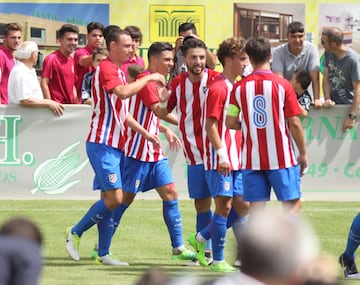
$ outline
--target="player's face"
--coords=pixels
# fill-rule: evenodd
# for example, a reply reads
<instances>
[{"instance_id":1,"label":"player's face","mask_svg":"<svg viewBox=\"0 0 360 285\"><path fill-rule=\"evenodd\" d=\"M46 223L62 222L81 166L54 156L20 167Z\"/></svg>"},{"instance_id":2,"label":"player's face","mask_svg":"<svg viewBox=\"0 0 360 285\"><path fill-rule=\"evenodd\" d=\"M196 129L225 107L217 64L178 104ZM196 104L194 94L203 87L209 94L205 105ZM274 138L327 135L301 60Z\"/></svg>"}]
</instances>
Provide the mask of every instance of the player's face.
<instances>
[{"instance_id":1,"label":"player's face","mask_svg":"<svg viewBox=\"0 0 360 285\"><path fill-rule=\"evenodd\" d=\"M20 31L9 31L8 35L3 37L5 38L3 40L5 46L11 51L13 51L17 49L21 42L22 32Z\"/></svg>"},{"instance_id":2,"label":"player's face","mask_svg":"<svg viewBox=\"0 0 360 285\"><path fill-rule=\"evenodd\" d=\"M300 33L301 32L298 32L294 33L288 33L288 42L290 51L295 54L299 54L302 50L303 49L303 45L305 38L305 34L304 32Z\"/></svg>"},{"instance_id":3,"label":"player's face","mask_svg":"<svg viewBox=\"0 0 360 285\"><path fill-rule=\"evenodd\" d=\"M236 74L238 76L243 74L246 67L250 64L248 55L244 52L240 52L235 54L231 62L232 70L233 68L234 74Z\"/></svg>"},{"instance_id":4,"label":"player's face","mask_svg":"<svg viewBox=\"0 0 360 285\"><path fill-rule=\"evenodd\" d=\"M92 30L87 36L88 45L93 49L101 47L103 45L104 39L102 31L98 29L94 29L96 30Z\"/></svg>"},{"instance_id":5,"label":"player's face","mask_svg":"<svg viewBox=\"0 0 360 285\"><path fill-rule=\"evenodd\" d=\"M187 67L189 73L191 73L194 75L201 75L206 65L206 50L203 48L191 48L189 49L188 49L186 54L184 57L184 61Z\"/></svg>"},{"instance_id":6,"label":"player's face","mask_svg":"<svg viewBox=\"0 0 360 285\"><path fill-rule=\"evenodd\" d=\"M74 52L77 47L78 41L78 34L76 33L70 32L66 32L62 38L60 38L60 47L63 52L67 54L70 54Z\"/></svg>"},{"instance_id":7,"label":"player's face","mask_svg":"<svg viewBox=\"0 0 360 285\"><path fill-rule=\"evenodd\" d=\"M133 53L133 42L131 37L130 36L130 35L129 35L124 34L120 35L119 39L115 46L117 57L120 62L124 62L130 58L132 53Z\"/></svg>"},{"instance_id":8,"label":"player's face","mask_svg":"<svg viewBox=\"0 0 360 285\"><path fill-rule=\"evenodd\" d=\"M166 51L168 50L164 51L156 57L155 62L156 60L156 71L164 75L168 75L170 72L174 64L173 59L173 52L171 51Z\"/></svg>"},{"instance_id":9,"label":"player's face","mask_svg":"<svg viewBox=\"0 0 360 285\"><path fill-rule=\"evenodd\" d=\"M95 69L98 65L99 67L100 62L106 58L106 55L101 54L97 54L95 57L94 61L93 59L93 64L92 64Z\"/></svg>"}]
</instances>

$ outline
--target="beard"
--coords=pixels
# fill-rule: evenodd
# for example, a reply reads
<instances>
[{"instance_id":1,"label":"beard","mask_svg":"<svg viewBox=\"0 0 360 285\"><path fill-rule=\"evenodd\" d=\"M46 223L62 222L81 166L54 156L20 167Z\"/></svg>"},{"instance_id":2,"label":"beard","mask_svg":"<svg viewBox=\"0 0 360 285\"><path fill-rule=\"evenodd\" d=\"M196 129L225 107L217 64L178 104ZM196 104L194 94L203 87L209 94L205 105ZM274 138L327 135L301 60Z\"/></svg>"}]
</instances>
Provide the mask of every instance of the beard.
<instances>
[{"instance_id":1,"label":"beard","mask_svg":"<svg viewBox=\"0 0 360 285\"><path fill-rule=\"evenodd\" d=\"M193 74L194 75L199 75L203 72L204 68L204 66L200 65L196 65L194 66L190 66L192 67L187 66L188 72Z\"/></svg>"}]
</instances>

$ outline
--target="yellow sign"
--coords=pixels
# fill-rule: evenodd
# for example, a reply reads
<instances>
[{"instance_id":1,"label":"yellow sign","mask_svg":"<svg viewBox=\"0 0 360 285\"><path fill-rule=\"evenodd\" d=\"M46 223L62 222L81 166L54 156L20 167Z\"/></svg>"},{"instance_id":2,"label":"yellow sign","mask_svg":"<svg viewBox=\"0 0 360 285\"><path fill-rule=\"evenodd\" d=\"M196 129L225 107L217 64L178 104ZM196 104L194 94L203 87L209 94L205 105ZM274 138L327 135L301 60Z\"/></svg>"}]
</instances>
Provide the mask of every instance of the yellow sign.
<instances>
[{"instance_id":1,"label":"yellow sign","mask_svg":"<svg viewBox=\"0 0 360 285\"><path fill-rule=\"evenodd\" d=\"M150 42L161 41L174 42L178 36L178 29L179 25L186 22L190 22L194 23L197 29L197 33L203 40L205 33L205 6L187 5L150 5L150 24L149 22L150 30Z\"/></svg>"}]
</instances>

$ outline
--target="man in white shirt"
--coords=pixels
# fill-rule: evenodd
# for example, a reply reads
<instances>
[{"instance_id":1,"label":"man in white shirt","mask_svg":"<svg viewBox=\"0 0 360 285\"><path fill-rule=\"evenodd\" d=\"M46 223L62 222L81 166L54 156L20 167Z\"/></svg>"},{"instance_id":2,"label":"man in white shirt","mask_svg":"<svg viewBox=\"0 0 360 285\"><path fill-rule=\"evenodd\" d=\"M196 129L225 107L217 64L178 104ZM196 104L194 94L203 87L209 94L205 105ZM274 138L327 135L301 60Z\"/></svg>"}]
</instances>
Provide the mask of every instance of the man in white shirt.
<instances>
[{"instance_id":1,"label":"man in white shirt","mask_svg":"<svg viewBox=\"0 0 360 285\"><path fill-rule=\"evenodd\" d=\"M34 68L32 67L36 64L38 57L38 47L36 43L32 41L24 41L14 53L15 57L17 60L13 69L11 70L8 83L8 92L9 104L18 104L31 107L49 107L55 115L60 116L63 114L65 106L52 100L44 99L42 91Z\"/></svg>"}]
</instances>

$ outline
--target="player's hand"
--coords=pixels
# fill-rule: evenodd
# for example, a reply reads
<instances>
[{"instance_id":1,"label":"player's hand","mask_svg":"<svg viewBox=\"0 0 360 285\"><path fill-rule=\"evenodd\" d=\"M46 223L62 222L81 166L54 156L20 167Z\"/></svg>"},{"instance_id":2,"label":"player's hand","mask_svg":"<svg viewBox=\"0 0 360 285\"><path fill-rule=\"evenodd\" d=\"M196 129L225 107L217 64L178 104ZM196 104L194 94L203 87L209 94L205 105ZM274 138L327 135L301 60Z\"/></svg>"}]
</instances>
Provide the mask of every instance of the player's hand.
<instances>
[{"instance_id":1,"label":"player's hand","mask_svg":"<svg viewBox=\"0 0 360 285\"><path fill-rule=\"evenodd\" d=\"M230 163L227 151L228 150L224 147L217 149L216 152L219 158L219 165L218 170L219 174L226 176L230 175Z\"/></svg>"},{"instance_id":2,"label":"player's hand","mask_svg":"<svg viewBox=\"0 0 360 285\"><path fill-rule=\"evenodd\" d=\"M167 85L166 84L165 78L164 75L161 74L157 72L155 73L153 73L149 75L148 76L149 81L154 81L163 86Z\"/></svg>"},{"instance_id":3,"label":"player's hand","mask_svg":"<svg viewBox=\"0 0 360 285\"><path fill-rule=\"evenodd\" d=\"M167 140L170 146L170 150L173 151L178 151L182 146L181 139L180 141L179 137L169 128L168 127L164 133Z\"/></svg>"},{"instance_id":4,"label":"player's hand","mask_svg":"<svg viewBox=\"0 0 360 285\"><path fill-rule=\"evenodd\" d=\"M167 90L165 86L158 86L158 91L159 101L162 102L167 102L169 99L171 94L171 90Z\"/></svg>"},{"instance_id":5,"label":"player's hand","mask_svg":"<svg viewBox=\"0 0 360 285\"><path fill-rule=\"evenodd\" d=\"M223 163L219 163L219 165L218 170L219 174L226 176L229 176L230 174L231 169L230 168L230 164L227 162L221 162Z\"/></svg>"},{"instance_id":6,"label":"player's hand","mask_svg":"<svg viewBox=\"0 0 360 285\"><path fill-rule=\"evenodd\" d=\"M321 100L319 99L315 99L314 102L314 109L318 109L317 110L322 108L323 106L323 104Z\"/></svg>"},{"instance_id":7,"label":"player's hand","mask_svg":"<svg viewBox=\"0 0 360 285\"><path fill-rule=\"evenodd\" d=\"M347 117L344 122L343 126L342 130L343 128L343 132L347 130L347 129L351 129L353 128L355 124L355 120L350 118L351 117Z\"/></svg>"},{"instance_id":8,"label":"player's hand","mask_svg":"<svg viewBox=\"0 0 360 285\"><path fill-rule=\"evenodd\" d=\"M330 99L326 99L323 105L324 108L331 108L335 106L335 102Z\"/></svg>"},{"instance_id":9,"label":"player's hand","mask_svg":"<svg viewBox=\"0 0 360 285\"><path fill-rule=\"evenodd\" d=\"M49 107L56 116L62 116L64 111L65 107L64 105L59 103L55 101L49 100Z\"/></svg>"},{"instance_id":10,"label":"player's hand","mask_svg":"<svg viewBox=\"0 0 360 285\"><path fill-rule=\"evenodd\" d=\"M300 167L300 174L301 178L304 174L306 174L308 168L308 164L307 157L305 154L300 154L297 159Z\"/></svg>"},{"instance_id":11,"label":"player's hand","mask_svg":"<svg viewBox=\"0 0 360 285\"><path fill-rule=\"evenodd\" d=\"M147 135L145 137L146 140L148 140L153 143L155 149L159 148L160 146L160 138L158 136L150 134L151 133L147 133Z\"/></svg>"}]
</instances>

